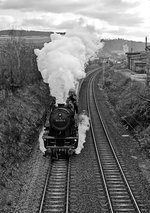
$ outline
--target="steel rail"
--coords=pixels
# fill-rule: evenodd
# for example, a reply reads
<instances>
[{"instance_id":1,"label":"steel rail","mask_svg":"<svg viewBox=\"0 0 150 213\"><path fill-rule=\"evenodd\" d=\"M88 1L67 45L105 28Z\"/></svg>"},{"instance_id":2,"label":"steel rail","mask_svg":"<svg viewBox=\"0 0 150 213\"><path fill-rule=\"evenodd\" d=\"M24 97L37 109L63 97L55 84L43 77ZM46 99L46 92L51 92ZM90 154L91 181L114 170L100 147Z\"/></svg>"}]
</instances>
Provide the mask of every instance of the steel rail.
<instances>
[{"instance_id":1,"label":"steel rail","mask_svg":"<svg viewBox=\"0 0 150 213\"><path fill-rule=\"evenodd\" d=\"M38 213L41 213L46 211L53 212L60 212L60 207L62 212L69 213L69 203L70 183L70 174L71 168L70 158L66 159L68 160L64 159L65 160L64 162L62 161L63 159L53 162L51 167L54 167L52 168L53 169L49 168L47 173L44 187L41 201L40 206ZM47 204L45 205L45 200ZM48 196L47 194L48 192Z\"/></svg>"},{"instance_id":2,"label":"steel rail","mask_svg":"<svg viewBox=\"0 0 150 213\"><path fill-rule=\"evenodd\" d=\"M39 213L42 213L43 206L46 192L47 188L50 175L51 169L51 165L48 169L48 172L47 173L45 182L43 191L42 196L41 202L40 205Z\"/></svg>"},{"instance_id":3,"label":"steel rail","mask_svg":"<svg viewBox=\"0 0 150 213\"><path fill-rule=\"evenodd\" d=\"M93 140L94 141L94 145L96 152L97 158L98 160L101 173L104 184L104 187L106 192L107 198L109 205L110 211L113 212L114 212L113 205L111 200L111 196L109 193L109 191L106 179L105 180L105 175L103 171L103 166L101 160L99 156L99 152L96 144L96 140L94 134L94 129L92 125L92 120L90 110L90 104L88 100L89 100L90 89L92 89L93 96L94 100L94 104L95 104L98 115L100 120L108 142L111 149L116 162L118 166L120 172L122 176L124 182L132 201L133 205L136 210L136 212L141 213L141 211L139 207L135 197L132 191L125 174L120 163L116 154L113 146L110 139L107 128L106 129L105 124L99 110L98 105L96 101L96 97L94 89L94 82L96 78L97 74L97 72L91 79L89 84L88 87L87 99L88 105L88 109L90 117L91 128Z\"/></svg>"},{"instance_id":4,"label":"steel rail","mask_svg":"<svg viewBox=\"0 0 150 213\"><path fill-rule=\"evenodd\" d=\"M107 184L105 178L103 170L101 161L99 155L98 149L96 143L96 141L94 133L94 129L92 123L90 108L89 99L90 90L91 82L95 76L96 76L97 72L94 76L94 77L92 76L90 80L88 85L87 96L87 105L90 119L90 123L92 134L94 145L96 153L96 154L98 161L99 166L102 177L102 178L104 185L105 190L108 202L110 210L111 213L114 213L112 203L110 198L110 194L109 193Z\"/></svg>"},{"instance_id":5,"label":"steel rail","mask_svg":"<svg viewBox=\"0 0 150 213\"><path fill-rule=\"evenodd\" d=\"M111 148L112 152L114 156L118 166L120 170L126 185L128 189L128 191L129 191L135 206L138 213L141 213L141 210L140 210L135 198L135 196L134 196L130 186L126 178L126 176L122 168L118 158L116 154L110 138L109 135L108 131L105 124L99 109L98 106L98 102L97 104L96 97L94 87L94 80L96 79L96 75L95 75L92 82L92 90L94 98L94 100L97 111L98 114L104 130L105 134Z\"/></svg>"},{"instance_id":6,"label":"steel rail","mask_svg":"<svg viewBox=\"0 0 150 213\"><path fill-rule=\"evenodd\" d=\"M79 101L79 95L81 87L85 79L86 78L82 78L79 82L78 88L77 91L77 101ZM86 77L87 77L91 74L101 69L99 68L101 67L97 68L96 68L91 71L90 71L86 73Z\"/></svg>"},{"instance_id":7,"label":"steel rail","mask_svg":"<svg viewBox=\"0 0 150 213\"><path fill-rule=\"evenodd\" d=\"M66 208L65 213L69 213L69 200L70 186L70 180L71 166L71 161L69 157L68 161L68 165L67 178L67 186L66 193L67 191L66 200Z\"/></svg>"}]
</instances>

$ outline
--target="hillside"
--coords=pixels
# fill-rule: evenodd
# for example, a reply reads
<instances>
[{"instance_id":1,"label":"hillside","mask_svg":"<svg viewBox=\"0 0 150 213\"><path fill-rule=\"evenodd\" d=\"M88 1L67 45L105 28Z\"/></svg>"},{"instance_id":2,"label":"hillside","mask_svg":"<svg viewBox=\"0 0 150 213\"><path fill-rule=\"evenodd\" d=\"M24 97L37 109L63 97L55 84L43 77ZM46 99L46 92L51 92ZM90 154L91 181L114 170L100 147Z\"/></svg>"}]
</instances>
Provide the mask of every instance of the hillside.
<instances>
[{"instance_id":1,"label":"hillside","mask_svg":"<svg viewBox=\"0 0 150 213\"><path fill-rule=\"evenodd\" d=\"M110 54L117 51L119 52L123 52L124 50L126 51L124 52L132 51L134 52L139 51L144 51L145 49L145 42L140 42L132 41L121 39L102 39L101 41L105 43L104 48L103 46L103 51L106 53ZM127 51L125 49L129 50Z\"/></svg>"},{"instance_id":2,"label":"hillside","mask_svg":"<svg viewBox=\"0 0 150 213\"><path fill-rule=\"evenodd\" d=\"M49 38L49 35L55 33L51 31L43 32L45 31L33 31L19 30L3 30L1 31L0 32L0 36L6 36L10 35L9 36L13 35L18 36L48 36ZM65 33L58 32L56 33L63 34Z\"/></svg>"},{"instance_id":3,"label":"hillside","mask_svg":"<svg viewBox=\"0 0 150 213\"><path fill-rule=\"evenodd\" d=\"M101 39L101 41L105 43L105 44L103 49L104 53L110 54L120 52L120 53L123 52L134 51L132 52L140 51L144 51L145 47L145 43L143 38L143 42L139 42L126 40L118 38L119 39ZM13 36L30 37L34 39L32 40L36 39L34 37L50 37L48 36L52 34L55 32L50 31L44 32L46 31L36 31L30 30L32 31L20 30L15 30L11 29L13 30L4 30L0 31L0 36L4 37L5 36ZM66 33L64 32L58 32L56 33L64 35ZM124 50L126 49L129 51L126 51ZM149 43L148 45L150 45Z\"/></svg>"}]
</instances>

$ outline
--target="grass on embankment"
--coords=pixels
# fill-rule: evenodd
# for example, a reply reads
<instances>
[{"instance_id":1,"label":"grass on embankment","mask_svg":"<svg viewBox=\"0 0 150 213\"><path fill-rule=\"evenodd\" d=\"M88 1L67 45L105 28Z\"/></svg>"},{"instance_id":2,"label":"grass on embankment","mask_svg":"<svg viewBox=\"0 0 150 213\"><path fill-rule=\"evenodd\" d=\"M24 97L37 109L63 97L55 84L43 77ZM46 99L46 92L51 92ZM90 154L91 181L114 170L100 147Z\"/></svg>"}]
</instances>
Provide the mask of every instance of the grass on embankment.
<instances>
[{"instance_id":1,"label":"grass on embankment","mask_svg":"<svg viewBox=\"0 0 150 213\"><path fill-rule=\"evenodd\" d=\"M106 71L105 76L104 88L107 93L109 101L119 116L120 120L128 129L130 133L136 136L141 143L142 147L148 151L146 152L149 152L150 144L150 101L146 101L150 99L150 85L149 87L140 82L134 81L133 81L120 73L121 72L116 72L115 73L113 69L110 70L110 69ZM142 96L143 98L140 97Z\"/></svg>"}]
</instances>

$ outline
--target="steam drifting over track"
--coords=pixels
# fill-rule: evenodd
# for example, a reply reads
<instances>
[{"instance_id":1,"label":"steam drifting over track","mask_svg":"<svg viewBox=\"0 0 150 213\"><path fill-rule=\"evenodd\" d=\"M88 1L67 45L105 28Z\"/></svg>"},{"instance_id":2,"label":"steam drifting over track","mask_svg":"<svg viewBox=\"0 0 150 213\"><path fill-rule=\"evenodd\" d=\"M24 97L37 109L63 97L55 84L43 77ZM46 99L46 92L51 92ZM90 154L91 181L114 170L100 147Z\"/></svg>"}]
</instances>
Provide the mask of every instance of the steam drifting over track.
<instances>
[{"instance_id":1,"label":"steam drifting over track","mask_svg":"<svg viewBox=\"0 0 150 213\"><path fill-rule=\"evenodd\" d=\"M69 90L73 88L77 92L78 87L80 78L81 79L86 76L85 69L85 64L88 62L89 58L94 57L95 52L103 46L95 35L88 32L85 28L77 27L71 31L66 33L66 35L61 35L55 34L51 36L52 42L45 43L43 48L40 50L35 48L35 53L37 56L37 60L38 68L42 76L45 83L48 83L50 90L50 94L56 98L56 104L61 103L66 103L66 101L68 96ZM76 153L80 153L80 152L83 147L83 143L85 142L86 132L89 127L88 119L86 115L81 114L79 117L79 124L78 132L79 136L79 146ZM41 142L39 147L44 147ZM42 133L39 137L41 138Z\"/></svg>"},{"instance_id":2,"label":"steam drifting over track","mask_svg":"<svg viewBox=\"0 0 150 213\"><path fill-rule=\"evenodd\" d=\"M35 53L37 56L37 60L38 68L43 78L44 82L49 84L50 91L52 95L56 97L56 103L65 103L66 99L67 99L68 93L71 88L76 89L78 85L80 79L85 77L85 64L88 62L89 58L94 57L95 52L103 46L94 35L92 35L87 31L83 28L79 27L81 28L76 28L71 31L66 33L66 35L62 36L57 34L51 35L52 42L45 43L43 48L40 50L35 48Z\"/></svg>"}]
</instances>

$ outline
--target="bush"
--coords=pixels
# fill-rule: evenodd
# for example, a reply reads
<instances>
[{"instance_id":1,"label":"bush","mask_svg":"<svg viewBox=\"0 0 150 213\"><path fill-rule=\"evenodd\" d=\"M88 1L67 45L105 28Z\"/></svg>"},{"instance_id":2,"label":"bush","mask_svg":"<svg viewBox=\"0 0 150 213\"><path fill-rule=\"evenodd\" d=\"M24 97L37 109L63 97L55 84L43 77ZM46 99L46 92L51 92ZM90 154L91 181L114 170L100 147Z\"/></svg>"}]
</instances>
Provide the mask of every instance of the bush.
<instances>
[{"instance_id":1,"label":"bush","mask_svg":"<svg viewBox=\"0 0 150 213\"><path fill-rule=\"evenodd\" d=\"M127 129L131 131L134 133L138 131L140 134L146 127L147 129L150 123L150 102L147 101L140 98L139 93L139 91L142 91L140 95L146 98L150 98L150 89L145 87L145 89L140 83L136 82L132 82L131 80L120 73L111 71L112 72L107 73L106 77L106 81L110 82L109 84L105 84L107 93L111 104L114 106L116 111L120 117L121 122L129 128Z\"/></svg>"}]
</instances>

